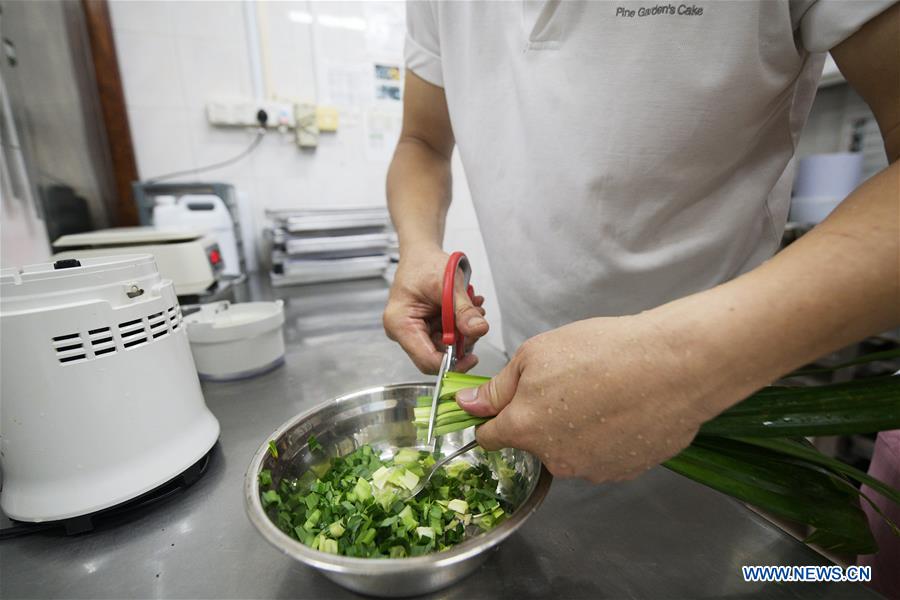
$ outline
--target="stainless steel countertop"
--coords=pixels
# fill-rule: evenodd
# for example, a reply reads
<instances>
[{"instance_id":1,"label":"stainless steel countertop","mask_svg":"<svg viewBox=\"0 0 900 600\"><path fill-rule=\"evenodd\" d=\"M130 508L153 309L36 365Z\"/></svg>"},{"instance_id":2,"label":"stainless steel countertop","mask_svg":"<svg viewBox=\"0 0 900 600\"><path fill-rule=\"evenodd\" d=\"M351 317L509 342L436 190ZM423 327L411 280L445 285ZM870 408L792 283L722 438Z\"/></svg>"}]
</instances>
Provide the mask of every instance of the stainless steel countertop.
<instances>
[{"instance_id":1,"label":"stainless steel countertop","mask_svg":"<svg viewBox=\"0 0 900 600\"><path fill-rule=\"evenodd\" d=\"M248 522L242 503L242 479L253 453L275 428L292 416L332 397L370 385L424 380L397 346L386 339L380 327L380 312L386 297L386 284L374 281L269 290L258 278L237 292L240 299L282 297L285 301L286 366L255 379L234 383L204 383L205 400L223 427L207 473L192 487L124 522L70 538L59 532L44 532L0 542L0 598L347 598L356 596L270 547ZM829 564L827 560L733 500L658 467L632 483L594 486L574 481L555 481L542 508L470 578L435 595L441 598L530 598L667 597L856 598L870 594L857 584L746 584L739 571L744 564L775 565ZM478 373L493 374L506 362L501 352L483 347Z\"/></svg>"}]
</instances>

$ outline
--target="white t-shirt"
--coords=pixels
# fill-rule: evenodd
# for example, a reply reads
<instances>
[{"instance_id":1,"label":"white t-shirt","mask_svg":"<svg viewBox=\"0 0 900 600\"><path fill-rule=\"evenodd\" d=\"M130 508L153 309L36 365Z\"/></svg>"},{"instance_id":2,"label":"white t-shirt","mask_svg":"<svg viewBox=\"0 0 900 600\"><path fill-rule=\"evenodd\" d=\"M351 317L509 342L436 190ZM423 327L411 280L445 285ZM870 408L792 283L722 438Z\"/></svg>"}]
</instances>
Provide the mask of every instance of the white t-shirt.
<instances>
[{"instance_id":1,"label":"white t-shirt","mask_svg":"<svg viewBox=\"0 0 900 600\"><path fill-rule=\"evenodd\" d=\"M724 282L764 262L777 249L788 212L793 171L791 158L814 96L826 52L892 3L854 0L699 0L684 2L408 2L406 63L418 76L445 89L449 113L485 243L501 307L505 344L510 353L532 335L584 318L635 313Z\"/></svg>"}]
</instances>

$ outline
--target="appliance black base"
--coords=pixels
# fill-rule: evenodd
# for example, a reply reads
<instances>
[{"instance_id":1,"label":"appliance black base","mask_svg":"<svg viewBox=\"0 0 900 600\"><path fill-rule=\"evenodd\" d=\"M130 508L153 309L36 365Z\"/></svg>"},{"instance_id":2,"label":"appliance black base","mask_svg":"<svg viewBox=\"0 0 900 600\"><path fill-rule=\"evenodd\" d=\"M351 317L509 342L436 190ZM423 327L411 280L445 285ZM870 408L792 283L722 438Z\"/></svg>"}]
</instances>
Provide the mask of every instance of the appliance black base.
<instances>
[{"instance_id":1,"label":"appliance black base","mask_svg":"<svg viewBox=\"0 0 900 600\"><path fill-rule=\"evenodd\" d=\"M169 498L192 485L207 471L212 455L216 450L218 441L204 456L180 474L158 487L121 504L92 513L60 520L35 523L10 520L15 525L0 529L0 540L58 528L63 529L66 535L76 535L93 531L100 524L109 521L120 521L132 514L146 509Z\"/></svg>"}]
</instances>

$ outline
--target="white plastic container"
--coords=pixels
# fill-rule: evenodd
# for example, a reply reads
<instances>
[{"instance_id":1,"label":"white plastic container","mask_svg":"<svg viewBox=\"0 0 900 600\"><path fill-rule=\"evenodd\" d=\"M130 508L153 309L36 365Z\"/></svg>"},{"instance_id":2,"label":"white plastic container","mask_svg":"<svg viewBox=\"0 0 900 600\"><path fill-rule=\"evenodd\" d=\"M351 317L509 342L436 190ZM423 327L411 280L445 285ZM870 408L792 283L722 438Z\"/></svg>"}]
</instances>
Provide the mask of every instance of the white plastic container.
<instances>
[{"instance_id":1,"label":"white plastic container","mask_svg":"<svg viewBox=\"0 0 900 600\"><path fill-rule=\"evenodd\" d=\"M88 514L128 501L169 481L202 458L218 439L219 423L205 405L172 282L161 278L151 255L129 255L37 264L0 270L0 321L2 353L0 383L0 464L3 474L1 508L10 518L33 522L59 520Z\"/></svg>"},{"instance_id":2,"label":"white plastic container","mask_svg":"<svg viewBox=\"0 0 900 600\"><path fill-rule=\"evenodd\" d=\"M285 351L283 337L284 312L282 300L272 302L255 302L232 304L226 301L201 306L200 310L185 317L185 322L198 373L202 379L224 381L253 377L267 372L283 364Z\"/></svg>"}]
</instances>

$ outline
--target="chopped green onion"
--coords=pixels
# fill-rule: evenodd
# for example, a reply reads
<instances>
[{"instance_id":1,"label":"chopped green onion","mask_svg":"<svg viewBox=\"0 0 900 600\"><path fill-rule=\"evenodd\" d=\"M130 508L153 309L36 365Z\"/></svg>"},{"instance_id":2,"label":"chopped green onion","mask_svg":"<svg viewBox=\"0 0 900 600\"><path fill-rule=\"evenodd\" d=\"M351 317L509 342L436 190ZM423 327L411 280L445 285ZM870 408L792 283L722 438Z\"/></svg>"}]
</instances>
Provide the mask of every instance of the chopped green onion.
<instances>
[{"instance_id":1,"label":"chopped green onion","mask_svg":"<svg viewBox=\"0 0 900 600\"><path fill-rule=\"evenodd\" d=\"M270 470L259 476L262 503L273 522L284 532L309 547L322 552L359 557L402 558L436 552L452 547L475 533L464 528L470 523L477 524L480 531L486 531L507 516L510 505L494 500L500 482L494 475L498 468L505 472L512 470L501 457L488 455L489 464L472 465L461 460L437 471L428 486L416 497L410 497L409 493L436 461L430 454L409 448L399 450L391 460L383 460L368 446L363 446L346 456L334 458L295 479L275 480ZM477 506L482 513L475 519L468 511Z\"/></svg>"},{"instance_id":2,"label":"chopped green onion","mask_svg":"<svg viewBox=\"0 0 900 600\"><path fill-rule=\"evenodd\" d=\"M333 538L339 538L345 533L345 529L339 520L329 525L328 531Z\"/></svg>"},{"instance_id":3,"label":"chopped green onion","mask_svg":"<svg viewBox=\"0 0 900 600\"><path fill-rule=\"evenodd\" d=\"M271 472L266 469L261 471L260 471L258 480L260 487L266 487L271 486L272 482Z\"/></svg>"},{"instance_id":4,"label":"chopped green onion","mask_svg":"<svg viewBox=\"0 0 900 600\"><path fill-rule=\"evenodd\" d=\"M338 554L338 543L335 539L324 538L320 543L319 549L324 552L334 554Z\"/></svg>"},{"instance_id":5,"label":"chopped green onion","mask_svg":"<svg viewBox=\"0 0 900 600\"><path fill-rule=\"evenodd\" d=\"M360 500L364 501L368 499L372 496L371 487L370 483L367 480L360 477L357 481L353 489L356 497Z\"/></svg>"}]
</instances>

